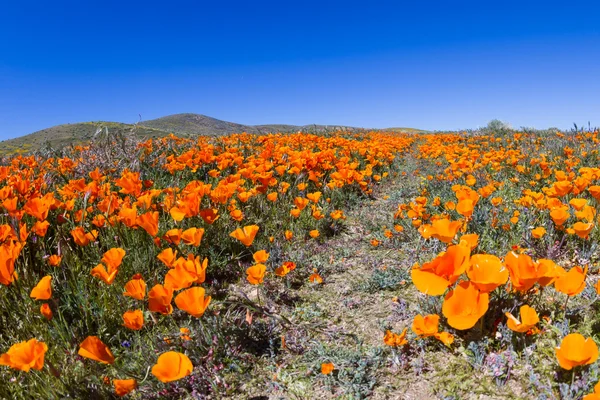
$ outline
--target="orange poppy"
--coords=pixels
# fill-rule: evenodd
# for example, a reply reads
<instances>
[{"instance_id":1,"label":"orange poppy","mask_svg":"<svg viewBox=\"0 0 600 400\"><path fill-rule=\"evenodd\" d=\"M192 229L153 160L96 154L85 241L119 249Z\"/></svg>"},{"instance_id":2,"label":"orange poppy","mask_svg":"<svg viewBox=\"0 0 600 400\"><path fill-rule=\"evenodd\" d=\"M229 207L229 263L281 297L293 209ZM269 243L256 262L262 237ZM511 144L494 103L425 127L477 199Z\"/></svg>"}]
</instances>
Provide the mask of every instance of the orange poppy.
<instances>
[{"instance_id":1,"label":"orange poppy","mask_svg":"<svg viewBox=\"0 0 600 400\"><path fill-rule=\"evenodd\" d=\"M268 260L269 256L269 252L268 254L265 250L261 250L259 251L258 251L253 254L253 258L256 263L264 263Z\"/></svg>"},{"instance_id":2,"label":"orange poppy","mask_svg":"<svg viewBox=\"0 0 600 400\"><path fill-rule=\"evenodd\" d=\"M157 210L153 212L148 212L141 215L136 218L136 224L141 227L149 234L153 237L158 234L158 225L159 215Z\"/></svg>"},{"instance_id":3,"label":"orange poppy","mask_svg":"<svg viewBox=\"0 0 600 400\"><path fill-rule=\"evenodd\" d=\"M450 346L454 341L454 336L448 332L440 332L435 334L434 333L434 337L439 340L447 346Z\"/></svg>"},{"instance_id":4,"label":"orange poppy","mask_svg":"<svg viewBox=\"0 0 600 400\"><path fill-rule=\"evenodd\" d=\"M475 283L464 281L460 283L451 291L446 295L442 307L442 313L447 319L448 324L454 328L460 330L465 330L473 327L482 316L487 312L489 301L489 297L488 293L481 293L477 288Z\"/></svg>"},{"instance_id":5,"label":"orange poppy","mask_svg":"<svg viewBox=\"0 0 600 400\"><path fill-rule=\"evenodd\" d=\"M438 331L439 319L439 315L434 314L423 316L419 314L415 316L413 322L412 327L412 331L417 335L421 337L426 337L435 335Z\"/></svg>"},{"instance_id":6,"label":"orange poppy","mask_svg":"<svg viewBox=\"0 0 600 400\"><path fill-rule=\"evenodd\" d=\"M115 358L109 348L96 336L88 336L80 345L78 353L81 356L87 358L106 364L110 364L114 363Z\"/></svg>"},{"instance_id":7,"label":"orange poppy","mask_svg":"<svg viewBox=\"0 0 600 400\"><path fill-rule=\"evenodd\" d=\"M34 338L24 342L18 343L11 346L7 352L0 355L0 365L8 366L11 368L27 372L32 368L36 370L41 370L44 365L44 358L48 348L46 344Z\"/></svg>"},{"instance_id":8,"label":"orange poppy","mask_svg":"<svg viewBox=\"0 0 600 400\"><path fill-rule=\"evenodd\" d=\"M172 229L167 231L163 237L167 242L172 243L178 245L181 239L182 233L183 233L182 229Z\"/></svg>"},{"instance_id":9,"label":"orange poppy","mask_svg":"<svg viewBox=\"0 0 600 400\"><path fill-rule=\"evenodd\" d=\"M528 291L538 280L538 267L528 255L522 254L517 254L514 252L509 252L505 258L506 267L508 268L511 281L513 288L519 291L524 292Z\"/></svg>"},{"instance_id":10,"label":"orange poppy","mask_svg":"<svg viewBox=\"0 0 600 400\"><path fill-rule=\"evenodd\" d=\"M585 395L582 400L600 400L600 382L598 382L594 387L594 392L590 394Z\"/></svg>"},{"instance_id":11,"label":"orange poppy","mask_svg":"<svg viewBox=\"0 0 600 400\"><path fill-rule=\"evenodd\" d=\"M95 277L97 277L103 281L107 284L112 284L115 278L118 271L118 269L115 269L110 272L107 271L104 265L100 264L99 264L91 270L91 275Z\"/></svg>"},{"instance_id":12,"label":"orange poppy","mask_svg":"<svg viewBox=\"0 0 600 400\"><path fill-rule=\"evenodd\" d=\"M431 296L435 296L443 294L449 286L453 284L465 271L469 262L470 248L466 245L460 244L448 247L447 251L439 254L433 261L423 264L423 266L416 265L412 268L411 273L412 280L416 287L420 292Z\"/></svg>"},{"instance_id":13,"label":"orange poppy","mask_svg":"<svg viewBox=\"0 0 600 400\"><path fill-rule=\"evenodd\" d=\"M247 275L247 279L249 283L255 285L263 283L265 272L266 274L266 265L258 263L250 267L246 271Z\"/></svg>"},{"instance_id":14,"label":"orange poppy","mask_svg":"<svg viewBox=\"0 0 600 400\"><path fill-rule=\"evenodd\" d=\"M182 266L184 265L179 265L174 268L170 269L166 275L164 281L164 286L176 291L179 290L190 287L195 281L196 277L191 273Z\"/></svg>"},{"instance_id":15,"label":"orange poppy","mask_svg":"<svg viewBox=\"0 0 600 400\"><path fill-rule=\"evenodd\" d=\"M555 225L559 226L563 225L570 216L570 213L564 208L556 208L550 212L550 215Z\"/></svg>"},{"instance_id":16,"label":"orange poppy","mask_svg":"<svg viewBox=\"0 0 600 400\"><path fill-rule=\"evenodd\" d=\"M507 324L508 328L513 331L521 333L525 333L531 330L539 321L539 317L537 313L534 309L527 305L520 306L520 320L514 317L511 313L507 312L505 314L508 319Z\"/></svg>"},{"instance_id":17,"label":"orange poppy","mask_svg":"<svg viewBox=\"0 0 600 400\"><path fill-rule=\"evenodd\" d=\"M188 245L199 246L202 238L205 231L203 228L190 228L182 232L181 239L184 243Z\"/></svg>"},{"instance_id":18,"label":"orange poppy","mask_svg":"<svg viewBox=\"0 0 600 400\"><path fill-rule=\"evenodd\" d=\"M464 244L468 245L471 250L475 249L476 248L478 244L479 236L478 234L465 234L460 237L460 242L464 242Z\"/></svg>"},{"instance_id":19,"label":"orange poppy","mask_svg":"<svg viewBox=\"0 0 600 400\"><path fill-rule=\"evenodd\" d=\"M30 294L30 297L36 300L47 300L51 298L52 294L52 285L51 287L52 276L49 275L42 278L38 283L32 290Z\"/></svg>"},{"instance_id":20,"label":"orange poppy","mask_svg":"<svg viewBox=\"0 0 600 400\"><path fill-rule=\"evenodd\" d=\"M61 256L55 255L51 255L48 259L48 264L55 267L60 265L62 258Z\"/></svg>"},{"instance_id":21,"label":"orange poppy","mask_svg":"<svg viewBox=\"0 0 600 400\"><path fill-rule=\"evenodd\" d=\"M248 248L253 242L260 227L256 225L249 225L251 226L246 226L242 228L238 228L229 235L238 240Z\"/></svg>"},{"instance_id":22,"label":"orange poppy","mask_svg":"<svg viewBox=\"0 0 600 400\"><path fill-rule=\"evenodd\" d=\"M322 363L321 366L321 373L324 375L328 375L332 373L334 369L335 368L333 363L329 362L330 363Z\"/></svg>"},{"instance_id":23,"label":"orange poppy","mask_svg":"<svg viewBox=\"0 0 600 400\"><path fill-rule=\"evenodd\" d=\"M564 337L561 342L560 346L555 348L555 351L559 364L563 369L570 370L575 367L594 363L598 358L598 347L592 338L586 338L578 333L573 333Z\"/></svg>"},{"instance_id":24,"label":"orange poppy","mask_svg":"<svg viewBox=\"0 0 600 400\"><path fill-rule=\"evenodd\" d=\"M546 231L547 230L543 227L538 227L536 228L531 230L532 237L536 238L534 239L539 239L545 235Z\"/></svg>"},{"instance_id":25,"label":"orange poppy","mask_svg":"<svg viewBox=\"0 0 600 400\"><path fill-rule=\"evenodd\" d=\"M53 314L51 309L49 305L47 303L43 303L40 308L40 313L47 319L45 320L50 320L53 318Z\"/></svg>"},{"instance_id":26,"label":"orange poppy","mask_svg":"<svg viewBox=\"0 0 600 400\"><path fill-rule=\"evenodd\" d=\"M122 380L114 379L112 382L115 389L116 396L122 397L128 394L137 388L137 381L134 379L128 379Z\"/></svg>"},{"instance_id":27,"label":"orange poppy","mask_svg":"<svg viewBox=\"0 0 600 400\"><path fill-rule=\"evenodd\" d=\"M569 296L573 296L578 294L582 292L585 288L585 280L587 273L588 269L587 265L584 270L579 266L575 266L569 270L566 274L559 276L554 282L554 286L556 290Z\"/></svg>"},{"instance_id":28,"label":"orange poppy","mask_svg":"<svg viewBox=\"0 0 600 400\"><path fill-rule=\"evenodd\" d=\"M205 296L205 290L201 287L194 287L183 291L175 297L175 302L178 308L197 318L203 315L211 300L211 296Z\"/></svg>"},{"instance_id":29,"label":"orange poppy","mask_svg":"<svg viewBox=\"0 0 600 400\"><path fill-rule=\"evenodd\" d=\"M312 283L322 284L323 283L323 279L322 278L316 271L316 268L311 275L309 277L309 281Z\"/></svg>"},{"instance_id":30,"label":"orange poppy","mask_svg":"<svg viewBox=\"0 0 600 400\"><path fill-rule=\"evenodd\" d=\"M402 332L403 333L398 334L394 333L389 330L387 330L384 336L384 343L388 346L393 347L397 347L402 346L408 343L406 339L407 329L409 328L405 328Z\"/></svg>"},{"instance_id":31,"label":"orange poppy","mask_svg":"<svg viewBox=\"0 0 600 400\"><path fill-rule=\"evenodd\" d=\"M311 230L309 233L310 237L313 238L317 238L321 235L320 234L319 230L318 230L314 229L316 230Z\"/></svg>"},{"instance_id":32,"label":"orange poppy","mask_svg":"<svg viewBox=\"0 0 600 400\"><path fill-rule=\"evenodd\" d=\"M112 248L106 252L105 252L101 260L108 268L108 272L109 271L116 269L122 264L122 260L126 253L124 249L120 248Z\"/></svg>"},{"instance_id":33,"label":"orange poppy","mask_svg":"<svg viewBox=\"0 0 600 400\"><path fill-rule=\"evenodd\" d=\"M467 270L467 275L471 281L475 284L480 291L489 293L494 290L499 286L504 284L508 281L509 275L508 269L504 266L499 258L493 255L485 254L477 254L470 257L470 264Z\"/></svg>"},{"instance_id":34,"label":"orange poppy","mask_svg":"<svg viewBox=\"0 0 600 400\"><path fill-rule=\"evenodd\" d=\"M161 262L167 266L167 267L172 268L174 263L176 260L177 256L177 252L170 248L166 248L157 255L157 257Z\"/></svg>"},{"instance_id":35,"label":"orange poppy","mask_svg":"<svg viewBox=\"0 0 600 400\"><path fill-rule=\"evenodd\" d=\"M538 283L542 286L547 286L555 282L557 278L567 273L563 268L555 264L554 261L547 259L541 259L537 261L538 265Z\"/></svg>"},{"instance_id":36,"label":"orange poppy","mask_svg":"<svg viewBox=\"0 0 600 400\"><path fill-rule=\"evenodd\" d=\"M461 215L465 217L471 217L474 209L474 204L473 200L469 199L462 199L464 200L460 200L456 206L456 211Z\"/></svg>"},{"instance_id":37,"label":"orange poppy","mask_svg":"<svg viewBox=\"0 0 600 400\"><path fill-rule=\"evenodd\" d=\"M275 269L275 274L278 276L283 277L285 276L296 268L296 264L292 262L288 261L286 261L279 267Z\"/></svg>"},{"instance_id":38,"label":"orange poppy","mask_svg":"<svg viewBox=\"0 0 600 400\"><path fill-rule=\"evenodd\" d=\"M146 292L146 284L144 280L139 276L135 276L125 284L125 291L123 295L139 300L143 300L145 296Z\"/></svg>"},{"instance_id":39,"label":"orange poppy","mask_svg":"<svg viewBox=\"0 0 600 400\"><path fill-rule=\"evenodd\" d=\"M591 232L594 227L594 223L589 222L591 223L576 222L573 226L572 228L577 236L583 239L588 239Z\"/></svg>"},{"instance_id":40,"label":"orange poppy","mask_svg":"<svg viewBox=\"0 0 600 400\"><path fill-rule=\"evenodd\" d=\"M181 379L191 374L193 369L193 366L190 359L185 354L173 351L170 351L159 355L157 362L152 368L152 374L159 380L164 383L170 382Z\"/></svg>"},{"instance_id":41,"label":"orange poppy","mask_svg":"<svg viewBox=\"0 0 600 400\"><path fill-rule=\"evenodd\" d=\"M158 312L164 315L172 314L173 308L171 302L172 301L173 291L172 289L159 284L156 284L148 293L148 309L153 312Z\"/></svg>"},{"instance_id":42,"label":"orange poppy","mask_svg":"<svg viewBox=\"0 0 600 400\"><path fill-rule=\"evenodd\" d=\"M455 236L458 231L462 225L462 221L451 221L446 218L442 218L444 219L439 219L432 222L430 236L439 240L445 243L451 243Z\"/></svg>"},{"instance_id":43,"label":"orange poppy","mask_svg":"<svg viewBox=\"0 0 600 400\"><path fill-rule=\"evenodd\" d=\"M124 321L123 325L129 329L138 330L142 329L144 322L144 318L143 314L141 310L135 310L133 311L128 311L123 314L123 321Z\"/></svg>"}]
</instances>

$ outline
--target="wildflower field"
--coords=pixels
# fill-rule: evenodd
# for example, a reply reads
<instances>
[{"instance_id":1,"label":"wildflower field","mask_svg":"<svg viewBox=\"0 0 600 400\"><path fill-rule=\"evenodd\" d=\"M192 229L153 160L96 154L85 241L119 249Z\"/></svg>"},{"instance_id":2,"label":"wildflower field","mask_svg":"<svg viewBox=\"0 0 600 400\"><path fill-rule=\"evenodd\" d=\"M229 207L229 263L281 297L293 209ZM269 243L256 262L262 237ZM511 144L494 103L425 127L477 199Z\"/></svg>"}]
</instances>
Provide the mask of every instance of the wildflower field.
<instances>
[{"instance_id":1,"label":"wildflower field","mask_svg":"<svg viewBox=\"0 0 600 400\"><path fill-rule=\"evenodd\" d=\"M253 135L247 134L186 139L170 136L141 142L129 137L103 137L87 145L3 158L0 174L0 399L110 398L123 396L140 399L218 398L293 399L335 398L420 399L600 399L598 348L600 342L598 221L600 179L599 132L515 132L483 135L352 132Z\"/></svg>"}]
</instances>

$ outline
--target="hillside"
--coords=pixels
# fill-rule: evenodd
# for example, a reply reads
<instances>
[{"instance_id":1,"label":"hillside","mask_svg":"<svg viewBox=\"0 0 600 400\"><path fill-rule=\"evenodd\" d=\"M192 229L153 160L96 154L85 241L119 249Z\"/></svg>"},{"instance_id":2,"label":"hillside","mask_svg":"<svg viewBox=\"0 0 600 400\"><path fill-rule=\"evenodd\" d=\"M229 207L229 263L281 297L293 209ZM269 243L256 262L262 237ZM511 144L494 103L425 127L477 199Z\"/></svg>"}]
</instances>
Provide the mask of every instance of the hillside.
<instances>
[{"instance_id":1,"label":"hillside","mask_svg":"<svg viewBox=\"0 0 600 400\"><path fill-rule=\"evenodd\" d=\"M28 134L17 138L0 141L0 155L8 155L18 153L27 153L45 146L56 148L87 142L100 130L107 130L112 134L132 134L143 139L165 136L171 133L181 136L192 136L199 135L218 136L244 132L256 134L264 134L274 132L321 132L342 129L359 131L365 128L361 128L339 125L300 125L278 124L247 125L225 121L199 114L187 113L166 116L151 120L143 121L136 125L116 122L97 121L59 125ZM390 128L384 130L417 133L424 131L411 128Z\"/></svg>"},{"instance_id":2,"label":"hillside","mask_svg":"<svg viewBox=\"0 0 600 400\"><path fill-rule=\"evenodd\" d=\"M0 142L0 154L25 153L36 150L44 146L49 146L53 148L57 148L86 142L93 138L97 131L106 129L113 134L134 134L142 138L150 138L164 136L169 133L154 128L121 123L98 121L96 122L89 122L59 125L38 131L27 135L12 139L6 140Z\"/></svg>"},{"instance_id":3,"label":"hillside","mask_svg":"<svg viewBox=\"0 0 600 400\"><path fill-rule=\"evenodd\" d=\"M353 130L358 130L363 128L352 127L337 125L317 125L313 124L307 125L274 124L246 125L224 121L200 114L185 113L166 116L154 120L142 121L140 125L174 133L193 135L221 135L244 132L251 133L288 132L299 131L314 131L335 130L341 128Z\"/></svg>"}]
</instances>

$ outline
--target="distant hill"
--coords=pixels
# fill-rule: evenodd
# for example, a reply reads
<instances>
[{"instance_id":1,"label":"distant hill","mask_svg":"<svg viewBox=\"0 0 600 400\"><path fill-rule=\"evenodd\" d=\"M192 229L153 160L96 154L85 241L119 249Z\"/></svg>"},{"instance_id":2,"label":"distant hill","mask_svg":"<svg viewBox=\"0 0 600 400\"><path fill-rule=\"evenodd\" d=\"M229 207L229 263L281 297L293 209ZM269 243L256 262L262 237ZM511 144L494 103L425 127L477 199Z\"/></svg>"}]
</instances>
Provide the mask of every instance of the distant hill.
<instances>
[{"instance_id":1,"label":"distant hill","mask_svg":"<svg viewBox=\"0 0 600 400\"><path fill-rule=\"evenodd\" d=\"M223 135L242 132L251 133L285 132L302 131L314 131L333 130L341 128L357 130L362 128L342 126L314 125L265 124L263 125L246 125L224 121L200 114L187 113L171 115L156 119L140 122L140 125L174 133L190 135Z\"/></svg>"},{"instance_id":2,"label":"distant hill","mask_svg":"<svg viewBox=\"0 0 600 400\"><path fill-rule=\"evenodd\" d=\"M141 138L151 138L165 136L170 133L148 127L112 122L99 121L95 122L90 122L67 124L60 125L38 131L27 135L12 139L6 140L0 142L0 154L27 153L38 149L44 146L49 146L53 148L58 148L74 144L79 144L84 143L92 139L98 132L107 130L113 134L133 134Z\"/></svg>"},{"instance_id":3,"label":"distant hill","mask_svg":"<svg viewBox=\"0 0 600 400\"><path fill-rule=\"evenodd\" d=\"M200 135L217 136L244 132L256 134L264 134L272 132L293 132L297 131L314 132L331 131L341 129L360 131L364 128L360 128L338 125L295 125L281 124L247 125L224 121L200 114L185 113L171 115L156 119L144 121L134 125L122 123L101 121L66 124L60 125L45 129L17 138L6 140L0 142L0 155L5 155L19 153L28 153L44 146L49 146L56 149L65 146L84 143L90 140L100 131L107 131L113 134L121 134L134 135L142 139L161 137L173 133L179 136L187 137ZM388 128L392 131L423 132L413 128Z\"/></svg>"}]
</instances>

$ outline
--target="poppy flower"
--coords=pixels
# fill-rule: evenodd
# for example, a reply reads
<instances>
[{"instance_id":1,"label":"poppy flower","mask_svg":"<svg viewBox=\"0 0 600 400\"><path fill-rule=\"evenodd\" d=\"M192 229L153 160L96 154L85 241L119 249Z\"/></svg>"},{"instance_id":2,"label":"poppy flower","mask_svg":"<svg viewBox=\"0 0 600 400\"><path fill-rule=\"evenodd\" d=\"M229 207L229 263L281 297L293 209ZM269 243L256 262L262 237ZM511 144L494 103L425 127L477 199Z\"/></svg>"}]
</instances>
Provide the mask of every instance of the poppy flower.
<instances>
[{"instance_id":1,"label":"poppy flower","mask_svg":"<svg viewBox=\"0 0 600 400\"><path fill-rule=\"evenodd\" d=\"M112 284L115 278L118 271L118 269L115 269L110 272L108 272L104 266L105 265L99 264L91 270L91 274L92 276L97 277L103 281L107 284Z\"/></svg>"},{"instance_id":2,"label":"poppy flower","mask_svg":"<svg viewBox=\"0 0 600 400\"><path fill-rule=\"evenodd\" d=\"M97 238L97 231L93 230L87 234L82 227L79 226L72 230L71 234L76 244L83 247L88 245L89 243Z\"/></svg>"},{"instance_id":3,"label":"poppy flower","mask_svg":"<svg viewBox=\"0 0 600 400\"><path fill-rule=\"evenodd\" d=\"M536 239L539 239L545 235L546 231L547 230L543 227L538 227L531 230L532 237Z\"/></svg>"},{"instance_id":4,"label":"poppy flower","mask_svg":"<svg viewBox=\"0 0 600 400\"><path fill-rule=\"evenodd\" d=\"M559 364L563 369L570 370L575 367L594 363L598 358L598 347L592 338L586 338L578 333L573 333L564 337L561 342L560 346L555 348L555 351Z\"/></svg>"},{"instance_id":5,"label":"poppy flower","mask_svg":"<svg viewBox=\"0 0 600 400\"><path fill-rule=\"evenodd\" d=\"M445 243L451 243L455 236L458 231L462 225L462 221L451 221L446 218L442 218L444 219L439 219L432 222L430 236L439 240Z\"/></svg>"},{"instance_id":6,"label":"poppy flower","mask_svg":"<svg viewBox=\"0 0 600 400\"><path fill-rule=\"evenodd\" d=\"M148 309L153 312L158 312L164 315L172 314L173 309L171 304L173 293L173 289L167 287L159 284L156 284L148 293Z\"/></svg>"},{"instance_id":7,"label":"poppy flower","mask_svg":"<svg viewBox=\"0 0 600 400\"><path fill-rule=\"evenodd\" d=\"M477 254L470 257L470 264L467 270L467 275L471 281L475 284L480 291L489 293L496 289L498 286L503 285L508 281L509 275L508 269L504 266L499 258L493 255L485 254Z\"/></svg>"},{"instance_id":8,"label":"poppy flower","mask_svg":"<svg viewBox=\"0 0 600 400\"><path fill-rule=\"evenodd\" d=\"M143 314L141 310L135 310L133 311L128 311L123 314L123 321L124 321L123 325L129 329L138 330L142 329L144 322L144 318Z\"/></svg>"},{"instance_id":9,"label":"poppy flower","mask_svg":"<svg viewBox=\"0 0 600 400\"><path fill-rule=\"evenodd\" d=\"M561 267L555 264L554 261L547 259L540 259L537 261L538 265L538 283L544 287L554 283L557 278L561 276L566 274L566 271Z\"/></svg>"},{"instance_id":10,"label":"poppy flower","mask_svg":"<svg viewBox=\"0 0 600 400\"><path fill-rule=\"evenodd\" d=\"M474 209L474 204L473 200L469 199L462 199L464 200L460 200L456 206L456 211L461 215L468 218L471 217Z\"/></svg>"},{"instance_id":11,"label":"poppy flower","mask_svg":"<svg viewBox=\"0 0 600 400\"><path fill-rule=\"evenodd\" d=\"M47 221L37 221L32 228L32 232L36 234L37 236L41 237L45 237L46 234L49 226L51 224Z\"/></svg>"},{"instance_id":12,"label":"poppy flower","mask_svg":"<svg viewBox=\"0 0 600 400\"><path fill-rule=\"evenodd\" d=\"M311 230L309 233L310 237L313 238L317 238L321 235L320 234L319 230L318 230L314 229L316 230Z\"/></svg>"},{"instance_id":13,"label":"poppy flower","mask_svg":"<svg viewBox=\"0 0 600 400\"><path fill-rule=\"evenodd\" d=\"M539 317L537 313L534 309L527 305L520 306L520 320L514 317L511 313L507 312L505 314L508 319L507 324L508 328L515 332L525 333L532 329L539 321Z\"/></svg>"},{"instance_id":14,"label":"poppy flower","mask_svg":"<svg viewBox=\"0 0 600 400\"><path fill-rule=\"evenodd\" d=\"M460 242L467 245L471 250L471 251L476 248L478 244L479 236L478 234L465 234L460 237Z\"/></svg>"},{"instance_id":15,"label":"poppy flower","mask_svg":"<svg viewBox=\"0 0 600 400\"><path fill-rule=\"evenodd\" d=\"M588 239L589 236L591 232L594 227L594 224L590 222L591 223L576 222L572 227L572 228L577 236L583 239Z\"/></svg>"},{"instance_id":16,"label":"poppy flower","mask_svg":"<svg viewBox=\"0 0 600 400\"><path fill-rule=\"evenodd\" d=\"M454 341L454 336L448 332L440 332L434 334L434 337L439 340L444 344L449 347Z\"/></svg>"},{"instance_id":17,"label":"poppy flower","mask_svg":"<svg viewBox=\"0 0 600 400\"><path fill-rule=\"evenodd\" d=\"M579 266L575 266L569 270L566 274L560 276L555 280L554 285L556 290L569 296L573 296L579 294L584 290L585 286L585 280L587 273L588 269L587 265L584 270Z\"/></svg>"},{"instance_id":18,"label":"poppy flower","mask_svg":"<svg viewBox=\"0 0 600 400\"><path fill-rule=\"evenodd\" d=\"M110 364L114 363L115 358L109 348L96 336L88 336L80 345L78 353L81 356L87 358L106 364Z\"/></svg>"},{"instance_id":19,"label":"poppy flower","mask_svg":"<svg viewBox=\"0 0 600 400\"><path fill-rule=\"evenodd\" d=\"M18 343L11 346L7 352L0 355L0 365L8 366L11 368L27 372L32 368L36 370L41 370L44 365L44 358L48 348L46 344L34 338L24 342Z\"/></svg>"},{"instance_id":20,"label":"poppy flower","mask_svg":"<svg viewBox=\"0 0 600 400\"><path fill-rule=\"evenodd\" d=\"M202 238L205 231L203 228L190 228L182 232L181 239L184 243L188 245L199 246Z\"/></svg>"},{"instance_id":21,"label":"poppy flower","mask_svg":"<svg viewBox=\"0 0 600 400\"><path fill-rule=\"evenodd\" d=\"M400 334L393 333L392 331L388 330L386 332L384 336L384 343L388 346L393 347L397 347L402 346L408 343L406 339L407 329L409 328L405 328Z\"/></svg>"},{"instance_id":22,"label":"poppy flower","mask_svg":"<svg viewBox=\"0 0 600 400\"><path fill-rule=\"evenodd\" d=\"M268 254L265 250L261 250L259 251L258 251L253 254L253 258L256 263L264 263L268 260L269 256L269 252Z\"/></svg>"},{"instance_id":23,"label":"poppy flower","mask_svg":"<svg viewBox=\"0 0 600 400\"><path fill-rule=\"evenodd\" d=\"M182 229L172 229L167 231L163 237L167 242L177 245L180 243L181 237L183 232Z\"/></svg>"},{"instance_id":24,"label":"poppy flower","mask_svg":"<svg viewBox=\"0 0 600 400\"><path fill-rule=\"evenodd\" d=\"M242 228L238 228L229 235L238 240L248 248L253 242L260 227L256 225L249 225L251 226L246 226Z\"/></svg>"},{"instance_id":25,"label":"poppy flower","mask_svg":"<svg viewBox=\"0 0 600 400\"><path fill-rule=\"evenodd\" d=\"M178 308L197 318L203 315L211 300L211 296L205 297L205 290L201 287L193 287L183 291L175 297L175 302Z\"/></svg>"},{"instance_id":26,"label":"poppy flower","mask_svg":"<svg viewBox=\"0 0 600 400\"><path fill-rule=\"evenodd\" d=\"M600 382L598 382L594 387L594 392L590 394L585 395L582 400L600 400Z\"/></svg>"},{"instance_id":27,"label":"poppy flower","mask_svg":"<svg viewBox=\"0 0 600 400\"><path fill-rule=\"evenodd\" d=\"M289 230L286 230L284 233L285 238L289 241L290 240L293 238L293 232Z\"/></svg>"},{"instance_id":28,"label":"poppy flower","mask_svg":"<svg viewBox=\"0 0 600 400\"><path fill-rule=\"evenodd\" d=\"M128 394L137 388L137 381L134 379L128 379L122 380L114 379L112 382L115 389L116 396L122 397Z\"/></svg>"},{"instance_id":29,"label":"poppy flower","mask_svg":"<svg viewBox=\"0 0 600 400\"><path fill-rule=\"evenodd\" d=\"M122 264L122 260L126 253L124 249L120 248L112 248L106 252L105 252L101 260L108 268L109 271L116 269Z\"/></svg>"},{"instance_id":30,"label":"poppy flower","mask_svg":"<svg viewBox=\"0 0 600 400\"><path fill-rule=\"evenodd\" d=\"M421 266L415 265L411 271L411 277L416 287L420 292L432 296L442 295L447 289L451 285L464 273L469 263L470 249L467 245L460 244L447 247L447 251L441 253L432 261Z\"/></svg>"},{"instance_id":31,"label":"poppy flower","mask_svg":"<svg viewBox=\"0 0 600 400\"><path fill-rule=\"evenodd\" d=\"M170 382L181 379L191 374L193 369L193 366L189 358L185 354L173 351L170 351L159 355L157 362L152 368L151 372L157 379L164 383Z\"/></svg>"},{"instance_id":32,"label":"poppy flower","mask_svg":"<svg viewBox=\"0 0 600 400\"><path fill-rule=\"evenodd\" d=\"M135 276L125 284L125 291L122 295L129 297L139 300L143 300L145 296L146 292L146 284L144 280L139 276Z\"/></svg>"},{"instance_id":33,"label":"poppy flower","mask_svg":"<svg viewBox=\"0 0 600 400\"><path fill-rule=\"evenodd\" d=\"M218 211L219 210L211 208L209 209L200 210L199 214L200 214L201 218L208 224L212 224L219 218Z\"/></svg>"},{"instance_id":34,"label":"poppy flower","mask_svg":"<svg viewBox=\"0 0 600 400\"><path fill-rule=\"evenodd\" d=\"M438 331L439 319L439 315L434 314L423 316L419 314L415 316L413 322L412 327L412 331L417 335L421 337L426 337L435 335Z\"/></svg>"},{"instance_id":35,"label":"poppy flower","mask_svg":"<svg viewBox=\"0 0 600 400\"><path fill-rule=\"evenodd\" d=\"M323 283L323 279L322 278L316 271L316 268L311 275L309 277L309 281L312 283L322 284Z\"/></svg>"},{"instance_id":36,"label":"poppy flower","mask_svg":"<svg viewBox=\"0 0 600 400\"><path fill-rule=\"evenodd\" d=\"M555 225L559 226L563 225L570 216L569 212L564 208L556 208L550 212L550 215Z\"/></svg>"},{"instance_id":37,"label":"poppy flower","mask_svg":"<svg viewBox=\"0 0 600 400\"><path fill-rule=\"evenodd\" d=\"M514 289L523 292L529 291L538 280L538 267L528 255L515 253L511 251L505 256L505 264L509 271L510 278Z\"/></svg>"},{"instance_id":38,"label":"poppy flower","mask_svg":"<svg viewBox=\"0 0 600 400\"><path fill-rule=\"evenodd\" d=\"M61 256L55 255L51 255L48 259L48 264L55 267L60 265L62 258Z\"/></svg>"},{"instance_id":39,"label":"poppy flower","mask_svg":"<svg viewBox=\"0 0 600 400\"><path fill-rule=\"evenodd\" d=\"M247 279L249 283L255 285L263 283L265 272L266 274L266 265L258 263L250 267L246 271L247 275Z\"/></svg>"},{"instance_id":40,"label":"poppy flower","mask_svg":"<svg viewBox=\"0 0 600 400\"><path fill-rule=\"evenodd\" d=\"M334 369L335 368L333 363L329 362L330 363L322 363L321 366L321 373L324 375L328 375L332 373Z\"/></svg>"},{"instance_id":41,"label":"poppy flower","mask_svg":"<svg viewBox=\"0 0 600 400\"><path fill-rule=\"evenodd\" d=\"M475 283L464 281L460 283L451 291L446 295L442 307L442 313L447 319L448 324L454 328L460 330L464 330L472 328L477 322L487 311L489 303L489 297L488 293L481 293L477 288Z\"/></svg>"},{"instance_id":42,"label":"poppy flower","mask_svg":"<svg viewBox=\"0 0 600 400\"><path fill-rule=\"evenodd\" d=\"M30 294L30 297L36 300L47 300L51 298L52 294L52 285L51 287L52 276L49 275L42 278L38 283L32 290Z\"/></svg>"},{"instance_id":43,"label":"poppy flower","mask_svg":"<svg viewBox=\"0 0 600 400\"><path fill-rule=\"evenodd\" d=\"M52 311L50 307L47 303L43 303L40 308L40 312L47 320L51 320L53 318L53 314Z\"/></svg>"},{"instance_id":44,"label":"poppy flower","mask_svg":"<svg viewBox=\"0 0 600 400\"><path fill-rule=\"evenodd\" d=\"M177 252L170 248L165 248L167 249L162 250L157 256L158 259L169 268L172 268L175 261L177 257Z\"/></svg>"},{"instance_id":45,"label":"poppy flower","mask_svg":"<svg viewBox=\"0 0 600 400\"><path fill-rule=\"evenodd\" d=\"M144 229L147 233L153 237L158 234L158 225L159 215L157 210L153 212L148 212L141 215L136 218L136 224Z\"/></svg>"},{"instance_id":46,"label":"poppy flower","mask_svg":"<svg viewBox=\"0 0 600 400\"><path fill-rule=\"evenodd\" d=\"M275 274L278 276L283 277L285 276L296 268L296 264L292 262L288 261L286 261L279 267L275 269Z\"/></svg>"},{"instance_id":47,"label":"poppy flower","mask_svg":"<svg viewBox=\"0 0 600 400\"><path fill-rule=\"evenodd\" d=\"M190 287L195 281L196 277L188 271L181 265L179 265L174 268L170 269L166 275L164 281L164 286L171 289L175 291Z\"/></svg>"}]
</instances>

